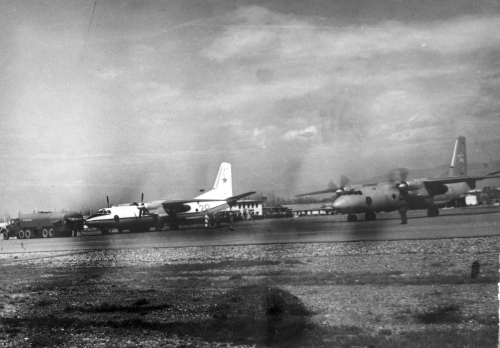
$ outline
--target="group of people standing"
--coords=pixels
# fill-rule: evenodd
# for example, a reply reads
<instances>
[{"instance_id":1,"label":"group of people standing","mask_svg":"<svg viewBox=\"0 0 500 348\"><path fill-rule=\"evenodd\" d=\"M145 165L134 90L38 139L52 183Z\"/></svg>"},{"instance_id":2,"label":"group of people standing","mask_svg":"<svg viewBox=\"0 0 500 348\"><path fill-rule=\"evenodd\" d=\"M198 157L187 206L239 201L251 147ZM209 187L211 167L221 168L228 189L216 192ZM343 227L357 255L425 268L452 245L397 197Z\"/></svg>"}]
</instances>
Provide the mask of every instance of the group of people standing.
<instances>
[{"instance_id":1,"label":"group of people standing","mask_svg":"<svg viewBox=\"0 0 500 348\"><path fill-rule=\"evenodd\" d=\"M228 230L234 231L234 225L236 221L250 220L253 221L252 213L247 210L248 209L243 209L242 213L234 211L229 211L219 212L214 214L210 214L206 215L205 222L205 228L221 227L221 221L229 221L231 224Z\"/></svg>"}]
</instances>

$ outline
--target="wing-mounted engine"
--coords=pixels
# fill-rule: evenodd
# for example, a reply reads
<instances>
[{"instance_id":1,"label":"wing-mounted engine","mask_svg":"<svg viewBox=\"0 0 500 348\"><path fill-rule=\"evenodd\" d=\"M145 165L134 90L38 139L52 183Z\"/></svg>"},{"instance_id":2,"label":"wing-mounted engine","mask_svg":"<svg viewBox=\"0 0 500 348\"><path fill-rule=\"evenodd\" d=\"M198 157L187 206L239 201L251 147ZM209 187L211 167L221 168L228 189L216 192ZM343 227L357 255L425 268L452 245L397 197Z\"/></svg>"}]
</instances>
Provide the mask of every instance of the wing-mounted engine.
<instances>
[{"instance_id":1,"label":"wing-mounted engine","mask_svg":"<svg viewBox=\"0 0 500 348\"><path fill-rule=\"evenodd\" d=\"M403 196L418 197L431 197L444 194L448 192L448 188L445 184L437 183L426 183L423 181L402 181L395 184Z\"/></svg>"},{"instance_id":2,"label":"wing-mounted engine","mask_svg":"<svg viewBox=\"0 0 500 348\"><path fill-rule=\"evenodd\" d=\"M440 183L425 183L425 186L430 196L433 196L442 195L448 192L448 190L449 190L447 185Z\"/></svg>"},{"instance_id":3,"label":"wing-mounted engine","mask_svg":"<svg viewBox=\"0 0 500 348\"><path fill-rule=\"evenodd\" d=\"M400 181L402 182L398 182L396 186L400 191L402 193L407 193L411 191L416 191L420 190L423 186L423 184L422 182L418 182L410 181L411 182L405 181Z\"/></svg>"},{"instance_id":4,"label":"wing-mounted engine","mask_svg":"<svg viewBox=\"0 0 500 348\"><path fill-rule=\"evenodd\" d=\"M169 215L174 214L182 213L190 211L192 207L190 205L186 204L180 204L182 203L176 204L165 204L164 202L163 207L165 210Z\"/></svg>"}]
</instances>

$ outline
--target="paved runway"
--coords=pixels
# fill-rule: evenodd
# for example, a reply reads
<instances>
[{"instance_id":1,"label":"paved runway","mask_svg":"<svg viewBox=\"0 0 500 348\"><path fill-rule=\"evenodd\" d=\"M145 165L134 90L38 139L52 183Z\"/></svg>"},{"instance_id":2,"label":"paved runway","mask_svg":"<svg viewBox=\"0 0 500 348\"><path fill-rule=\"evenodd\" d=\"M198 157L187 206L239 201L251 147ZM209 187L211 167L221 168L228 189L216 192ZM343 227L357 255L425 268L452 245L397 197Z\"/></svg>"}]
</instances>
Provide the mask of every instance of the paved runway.
<instances>
[{"instance_id":1,"label":"paved runway","mask_svg":"<svg viewBox=\"0 0 500 348\"><path fill-rule=\"evenodd\" d=\"M229 231L228 224L219 229L206 229L199 227L185 227L178 231L137 233L129 233L105 235L91 235L66 238L19 240L15 239L0 240L0 253L92 250L115 249L185 247L200 246L293 243L336 242L421 239L460 238L500 235L500 209L489 207L472 208L444 209L439 217L433 218L425 217L425 211L409 212L408 225L400 225L398 213L379 214L377 221L360 221L353 223L345 222L346 216L311 216L292 219L283 219L248 221L237 223L234 231Z\"/></svg>"}]
</instances>

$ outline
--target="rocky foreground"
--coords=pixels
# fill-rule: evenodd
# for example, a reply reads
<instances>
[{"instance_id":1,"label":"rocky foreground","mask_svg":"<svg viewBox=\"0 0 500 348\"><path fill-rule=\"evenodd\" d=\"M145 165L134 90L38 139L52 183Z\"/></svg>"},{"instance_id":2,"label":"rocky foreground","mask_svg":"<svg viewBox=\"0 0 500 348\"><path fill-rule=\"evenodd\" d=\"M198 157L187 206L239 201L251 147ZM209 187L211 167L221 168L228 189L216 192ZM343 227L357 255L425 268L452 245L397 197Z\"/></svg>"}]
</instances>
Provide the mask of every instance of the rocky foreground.
<instances>
[{"instance_id":1,"label":"rocky foreground","mask_svg":"<svg viewBox=\"0 0 500 348\"><path fill-rule=\"evenodd\" d=\"M366 346L383 343L386 347L406 346L421 332L441 347L439 339L456 338L455 345L466 344L468 336L479 347L497 342L495 334L498 322L498 255L500 248L500 237L407 241L295 244L92 251L72 253L63 252L8 254L0 255L3 274L1 288L3 295L0 299L0 346L37 346L84 347L107 346L127 347L202 346ZM471 279L471 264L477 260L480 265L479 275Z\"/></svg>"}]
</instances>

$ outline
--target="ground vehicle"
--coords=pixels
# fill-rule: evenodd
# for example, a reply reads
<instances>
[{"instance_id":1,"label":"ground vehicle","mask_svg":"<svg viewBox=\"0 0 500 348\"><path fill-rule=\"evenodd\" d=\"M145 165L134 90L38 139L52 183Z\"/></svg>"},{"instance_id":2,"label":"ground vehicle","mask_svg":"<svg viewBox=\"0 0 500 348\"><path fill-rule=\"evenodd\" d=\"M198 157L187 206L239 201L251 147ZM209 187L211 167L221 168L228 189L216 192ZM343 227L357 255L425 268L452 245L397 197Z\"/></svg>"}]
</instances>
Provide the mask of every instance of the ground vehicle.
<instances>
[{"instance_id":1,"label":"ground vehicle","mask_svg":"<svg viewBox=\"0 0 500 348\"><path fill-rule=\"evenodd\" d=\"M58 212L54 213L48 212L39 212L41 213L29 214L22 214L17 218L11 219L10 224L6 226L3 232L3 238L8 239L15 236L19 239L43 238L58 237L70 237L74 231L83 230L83 217L80 213L72 212Z\"/></svg>"}]
</instances>

